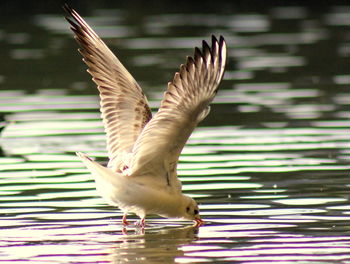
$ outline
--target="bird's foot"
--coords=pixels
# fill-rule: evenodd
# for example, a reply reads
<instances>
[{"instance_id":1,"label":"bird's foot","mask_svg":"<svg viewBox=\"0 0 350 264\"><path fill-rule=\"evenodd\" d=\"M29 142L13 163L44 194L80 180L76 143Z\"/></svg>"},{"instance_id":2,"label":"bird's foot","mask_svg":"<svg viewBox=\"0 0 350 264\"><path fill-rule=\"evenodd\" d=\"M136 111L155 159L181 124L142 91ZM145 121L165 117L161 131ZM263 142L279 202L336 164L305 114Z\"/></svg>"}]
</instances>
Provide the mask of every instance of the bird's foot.
<instances>
[{"instance_id":1,"label":"bird's foot","mask_svg":"<svg viewBox=\"0 0 350 264\"><path fill-rule=\"evenodd\" d=\"M141 219L134 224L136 225L143 228L145 227L145 218L143 218Z\"/></svg>"},{"instance_id":2,"label":"bird's foot","mask_svg":"<svg viewBox=\"0 0 350 264\"><path fill-rule=\"evenodd\" d=\"M131 224L127 221L127 214L124 214L122 220L124 226L127 226Z\"/></svg>"},{"instance_id":3,"label":"bird's foot","mask_svg":"<svg viewBox=\"0 0 350 264\"><path fill-rule=\"evenodd\" d=\"M124 226L122 229L123 236L124 235L128 235L127 230L128 229Z\"/></svg>"}]
</instances>

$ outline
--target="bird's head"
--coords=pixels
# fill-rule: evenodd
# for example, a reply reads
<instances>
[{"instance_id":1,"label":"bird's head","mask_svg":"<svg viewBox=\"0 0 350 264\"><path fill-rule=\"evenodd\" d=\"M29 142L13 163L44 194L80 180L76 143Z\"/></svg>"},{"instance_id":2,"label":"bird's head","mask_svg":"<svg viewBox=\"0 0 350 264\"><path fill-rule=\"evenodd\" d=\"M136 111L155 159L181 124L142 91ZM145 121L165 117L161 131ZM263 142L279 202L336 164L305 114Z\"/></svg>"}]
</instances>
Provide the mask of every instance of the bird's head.
<instances>
[{"instance_id":1,"label":"bird's head","mask_svg":"<svg viewBox=\"0 0 350 264\"><path fill-rule=\"evenodd\" d=\"M185 198L181 208L182 218L188 220L192 220L196 221L196 225L199 226L203 224L204 222L200 217L199 210L198 206L195 200L190 197L186 195L184 195L184 199Z\"/></svg>"}]
</instances>

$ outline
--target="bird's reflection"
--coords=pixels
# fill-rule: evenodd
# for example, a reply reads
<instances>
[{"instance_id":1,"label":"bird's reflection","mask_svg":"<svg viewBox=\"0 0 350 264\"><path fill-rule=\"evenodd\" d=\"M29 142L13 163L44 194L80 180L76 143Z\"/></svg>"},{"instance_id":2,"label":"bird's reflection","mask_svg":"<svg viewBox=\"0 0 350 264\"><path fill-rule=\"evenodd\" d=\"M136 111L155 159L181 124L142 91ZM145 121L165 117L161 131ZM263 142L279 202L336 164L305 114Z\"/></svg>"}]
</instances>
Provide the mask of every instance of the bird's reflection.
<instances>
[{"instance_id":1,"label":"bird's reflection","mask_svg":"<svg viewBox=\"0 0 350 264\"><path fill-rule=\"evenodd\" d=\"M112 248L111 255L111 263L122 263L126 262L135 263L141 261L144 263L175 263L175 259L185 255L181 247L182 245L188 244L197 239L197 236L199 228L194 225L190 226L173 227L169 226L166 227L157 225L158 226L146 226L146 228L138 228L122 231L125 235L120 237L117 242Z\"/></svg>"}]
</instances>

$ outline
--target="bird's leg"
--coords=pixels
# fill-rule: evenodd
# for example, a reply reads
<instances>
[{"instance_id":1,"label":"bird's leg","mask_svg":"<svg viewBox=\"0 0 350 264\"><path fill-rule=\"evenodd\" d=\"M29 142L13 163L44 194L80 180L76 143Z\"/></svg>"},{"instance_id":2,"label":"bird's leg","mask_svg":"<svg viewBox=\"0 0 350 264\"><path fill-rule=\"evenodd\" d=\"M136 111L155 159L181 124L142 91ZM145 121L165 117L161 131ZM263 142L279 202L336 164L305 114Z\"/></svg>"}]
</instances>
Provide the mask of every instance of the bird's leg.
<instances>
[{"instance_id":1,"label":"bird's leg","mask_svg":"<svg viewBox=\"0 0 350 264\"><path fill-rule=\"evenodd\" d=\"M136 225L141 227L144 228L145 226L145 217L141 218L138 222L137 220Z\"/></svg>"},{"instance_id":2,"label":"bird's leg","mask_svg":"<svg viewBox=\"0 0 350 264\"><path fill-rule=\"evenodd\" d=\"M126 226L130 224L127 220L127 213L124 213L122 220L124 226Z\"/></svg>"},{"instance_id":3,"label":"bird's leg","mask_svg":"<svg viewBox=\"0 0 350 264\"><path fill-rule=\"evenodd\" d=\"M123 236L124 235L128 235L127 230L128 229L124 226L122 229Z\"/></svg>"}]
</instances>

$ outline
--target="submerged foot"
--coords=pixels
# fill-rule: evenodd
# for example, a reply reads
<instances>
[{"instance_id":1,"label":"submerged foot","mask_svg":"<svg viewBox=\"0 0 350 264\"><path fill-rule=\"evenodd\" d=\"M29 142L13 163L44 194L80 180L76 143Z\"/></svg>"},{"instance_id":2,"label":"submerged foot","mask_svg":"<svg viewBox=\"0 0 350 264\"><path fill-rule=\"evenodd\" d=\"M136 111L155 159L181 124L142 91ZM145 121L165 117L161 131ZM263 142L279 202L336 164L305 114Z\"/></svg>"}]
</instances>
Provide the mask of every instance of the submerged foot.
<instances>
[{"instance_id":1,"label":"submerged foot","mask_svg":"<svg viewBox=\"0 0 350 264\"><path fill-rule=\"evenodd\" d=\"M139 221L135 222L135 225L141 227L143 227L144 229L145 225L145 218L140 219Z\"/></svg>"}]
</instances>

